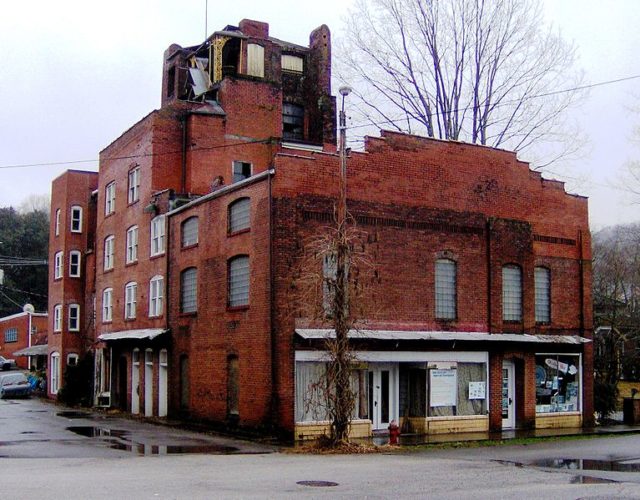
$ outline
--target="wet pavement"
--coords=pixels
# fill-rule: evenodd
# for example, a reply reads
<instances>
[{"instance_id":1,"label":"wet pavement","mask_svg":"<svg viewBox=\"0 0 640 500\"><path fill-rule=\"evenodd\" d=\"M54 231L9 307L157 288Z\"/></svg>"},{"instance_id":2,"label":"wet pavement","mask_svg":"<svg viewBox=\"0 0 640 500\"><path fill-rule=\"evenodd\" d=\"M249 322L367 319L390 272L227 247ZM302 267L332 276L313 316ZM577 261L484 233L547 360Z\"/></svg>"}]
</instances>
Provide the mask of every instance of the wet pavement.
<instances>
[{"instance_id":1,"label":"wet pavement","mask_svg":"<svg viewBox=\"0 0 640 500\"><path fill-rule=\"evenodd\" d=\"M276 448L233 438L192 432L177 428L153 424L140 420L97 412L70 410L50 402L33 398L21 400L0 400L0 458L95 457L114 457L130 455L216 454L249 454L272 453Z\"/></svg>"}]
</instances>

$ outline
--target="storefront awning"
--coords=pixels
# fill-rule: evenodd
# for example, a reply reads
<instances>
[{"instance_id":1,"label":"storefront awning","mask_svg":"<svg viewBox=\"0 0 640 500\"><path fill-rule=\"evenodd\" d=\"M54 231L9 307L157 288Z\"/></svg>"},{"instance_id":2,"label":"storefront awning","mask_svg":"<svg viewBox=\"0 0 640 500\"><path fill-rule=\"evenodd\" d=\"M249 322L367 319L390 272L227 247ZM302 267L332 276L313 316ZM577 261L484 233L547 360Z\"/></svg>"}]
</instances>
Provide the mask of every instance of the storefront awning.
<instances>
[{"instance_id":1,"label":"storefront awning","mask_svg":"<svg viewBox=\"0 0 640 500\"><path fill-rule=\"evenodd\" d=\"M20 357L36 356L40 355L45 356L48 354L48 343L43 345L37 345L29 347L13 352L13 356Z\"/></svg>"},{"instance_id":2,"label":"storefront awning","mask_svg":"<svg viewBox=\"0 0 640 500\"><path fill-rule=\"evenodd\" d=\"M354 329L349 331L348 335L350 339L403 341L422 340L445 341L502 342L556 344L573 344L578 345L592 341L581 336L552 335L542 335L477 332L452 332L430 331L407 331ZM301 338L309 340L335 338L335 331L331 329L296 329L295 331Z\"/></svg>"},{"instance_id":3,"label":"storefront awning","mask_svg":"<svg viewBox=\"0 0 640 500\"><path fill-rule=\"evenodd\" d=\"M103 341L126 340L140 340L147 339L151 340L168 331L168 330L160 328L154 329L145 329L129 330L105 333L98 336L98 339Z\"/></svg>"}]
</instances>

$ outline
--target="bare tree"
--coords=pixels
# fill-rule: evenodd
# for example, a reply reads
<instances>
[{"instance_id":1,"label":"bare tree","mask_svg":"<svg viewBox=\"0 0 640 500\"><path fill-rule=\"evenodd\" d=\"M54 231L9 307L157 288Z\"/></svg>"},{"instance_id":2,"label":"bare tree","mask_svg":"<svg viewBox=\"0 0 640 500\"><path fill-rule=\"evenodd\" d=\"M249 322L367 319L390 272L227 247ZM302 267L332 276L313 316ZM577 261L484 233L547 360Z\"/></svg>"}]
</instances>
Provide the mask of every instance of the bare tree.
<instances>
[{"instance_id":1,"label":"bare tree","mask_svg":"<svg viewBox=\"0 0 640 500\"><path fill-rule=\"evenodd\" d=\"M545 30L539 0L358 0L347 20L346 35L338 49L339 76L355 89L354 93L359 100L354 117L365 123L444 139L459 140L522 152L544 142L544 157L538 158L538 168L577 151L576 131L568 127L565 112L579 98L578 90L558 91L577 87L580 77L573 69L576 50L550 28Z\"/></svg>"},{"instance_id":2,"label":"bare tree","mask_svg":"<svg viewBox=\"0 0 640 500\"><path fill-rule=\"evenodd\" d=\"M21 213L36 212L40 212L45 213L48 217L50 210L50 198L48 194L31 194L25 198L19 206L17 210Z\"/></svg>"}]
</instances>

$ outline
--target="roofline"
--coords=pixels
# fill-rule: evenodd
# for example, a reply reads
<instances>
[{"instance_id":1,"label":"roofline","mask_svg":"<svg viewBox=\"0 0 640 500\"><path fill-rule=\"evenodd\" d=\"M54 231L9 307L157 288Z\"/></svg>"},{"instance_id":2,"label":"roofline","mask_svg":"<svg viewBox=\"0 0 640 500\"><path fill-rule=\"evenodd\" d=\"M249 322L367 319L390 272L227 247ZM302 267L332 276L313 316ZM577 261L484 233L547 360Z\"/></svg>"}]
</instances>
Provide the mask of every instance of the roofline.
<instances>
[{"instance_id":1,"label":"roofline","mask_svg":"<svg viewBox=\"0 0 640 500\"><path fill-rule=\"evenodd\" d=\"M165 214L167 216L171 216L176 215L187 209L216 198L236 191L248 186L262 181L275 174L275 169L270 169L250 177L242 181L229 185L223 187L217 190L202 196Z\"/></svg>"},{"instance_id":2,"label":"roofline","mask_svg":"<svg viewBox=\"0 0 640 500\"><path fill-rule=\"evenodd\" d=\"M30 315L34 317L48 317L48 313L40 313L32 312L34 313L24 312L20 312L22 313L18 313L0 318L0 322L3 322L21 317L21 316L25 316Z\"/></svg>"}]
</instances>

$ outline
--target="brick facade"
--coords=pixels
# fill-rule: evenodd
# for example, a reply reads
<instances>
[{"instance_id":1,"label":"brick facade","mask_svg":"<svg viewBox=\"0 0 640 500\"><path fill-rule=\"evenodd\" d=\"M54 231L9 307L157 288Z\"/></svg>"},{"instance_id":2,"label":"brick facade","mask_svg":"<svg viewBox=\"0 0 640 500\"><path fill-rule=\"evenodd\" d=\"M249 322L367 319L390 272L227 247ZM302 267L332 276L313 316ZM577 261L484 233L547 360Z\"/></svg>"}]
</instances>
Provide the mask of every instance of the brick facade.
<instances>
[{"instance_id":1,"label":"brick facade","mask_svg":"<svg viewBox=\"0 0 640 500\"><path fill-rule=\"evenodd\" d=\"M24 356L16 356L13 354L20 350L36 345L46 344L48 323L46 313L21 312L6 317L0 318L0 355L9 359L15 359L17 366L22 369L30 369L29 358Z\"/></svg>"},{"instance_id":2,"label":"brick facade","mask_svg":"<svg viewBox=\"0 0 640 500\"><path fill-rule=\"evenodd\" d=\"M74 244L85 250L82 280L50 278L51 307L84 298L82 334L54 333L50 353L82 348L78 340L86 337L96 352L96 402L147 415L175 415L226 425L282 431L289 436L322 428L323 423L300 420L303 372L319 365L324 346L312 333L331 325L321 319L322 285L309 294L304 285L306 275L322 275L322 258L310 256L310 242L329 231L338 192L339 159L335 147L335 101L330 88L330 34L325 25L312 33L307 48L268 38L268 24L247 20L213 34L203 46L184 48L174 44L165 53L162 105L124 133L101 153L100 174L69 172L53 182L52 211L80 203L94 225L83 234L52 238L51 263L59 250L67 254ZM513 426L535 428L538 411L552 407L575 413L587 424L592 420L592 364L591 339L590 244L586 198L566 194L561 182L545 180L510 152L383 131L380 137L367 137L363 152L351 152L348 159L348 207L358 232L353 243L364 264L351 268L354 287L352 310L360 328L370 332L352 343L359 356L360 430L382 428L391 417L424 430L503 428L504 366L513 366ZM427 393L433 369L466 392L468 382L485 394L451 409L428 406ZM536 399L553 390L537 380L540 363L580 371L579 397L572 392L578 384L571 377L572 404L563 397L546 406ZM436 316L436 261L455 262L455 315L445 320ZM503 267L514 266L521 274L521 318L503 321ZM550 321L536 321L535 269L544 269L550 277ZM376 384L385 386L388 411L371 415ZM163 250L154 255L152 223L164 214ZM240 199L247 212L241 212L247 227L230 230L230 214ZM137 258L130 263L126 231L138 226ZM137 284L135 316L127 318L126 285ZM158 315L149 314L157 302L151 283L154 277L162 277L162 305ZM249 61L249 44L262 46L263 62ZM197 240L184 243L185 227L197 221ZM111 290L111 319L104 320L105 290ZM230 303L230 286L241 288L241 305ZM234 162L242 162L250 177L234 176ZM566 374L548 382L559 388L571 378ZM132 172L139 174L139 187L132 198ZM105 241L113 237L113 255L105 257ZM283 70L285 61L304 70Z\"/></svg>"}]
</instances>

